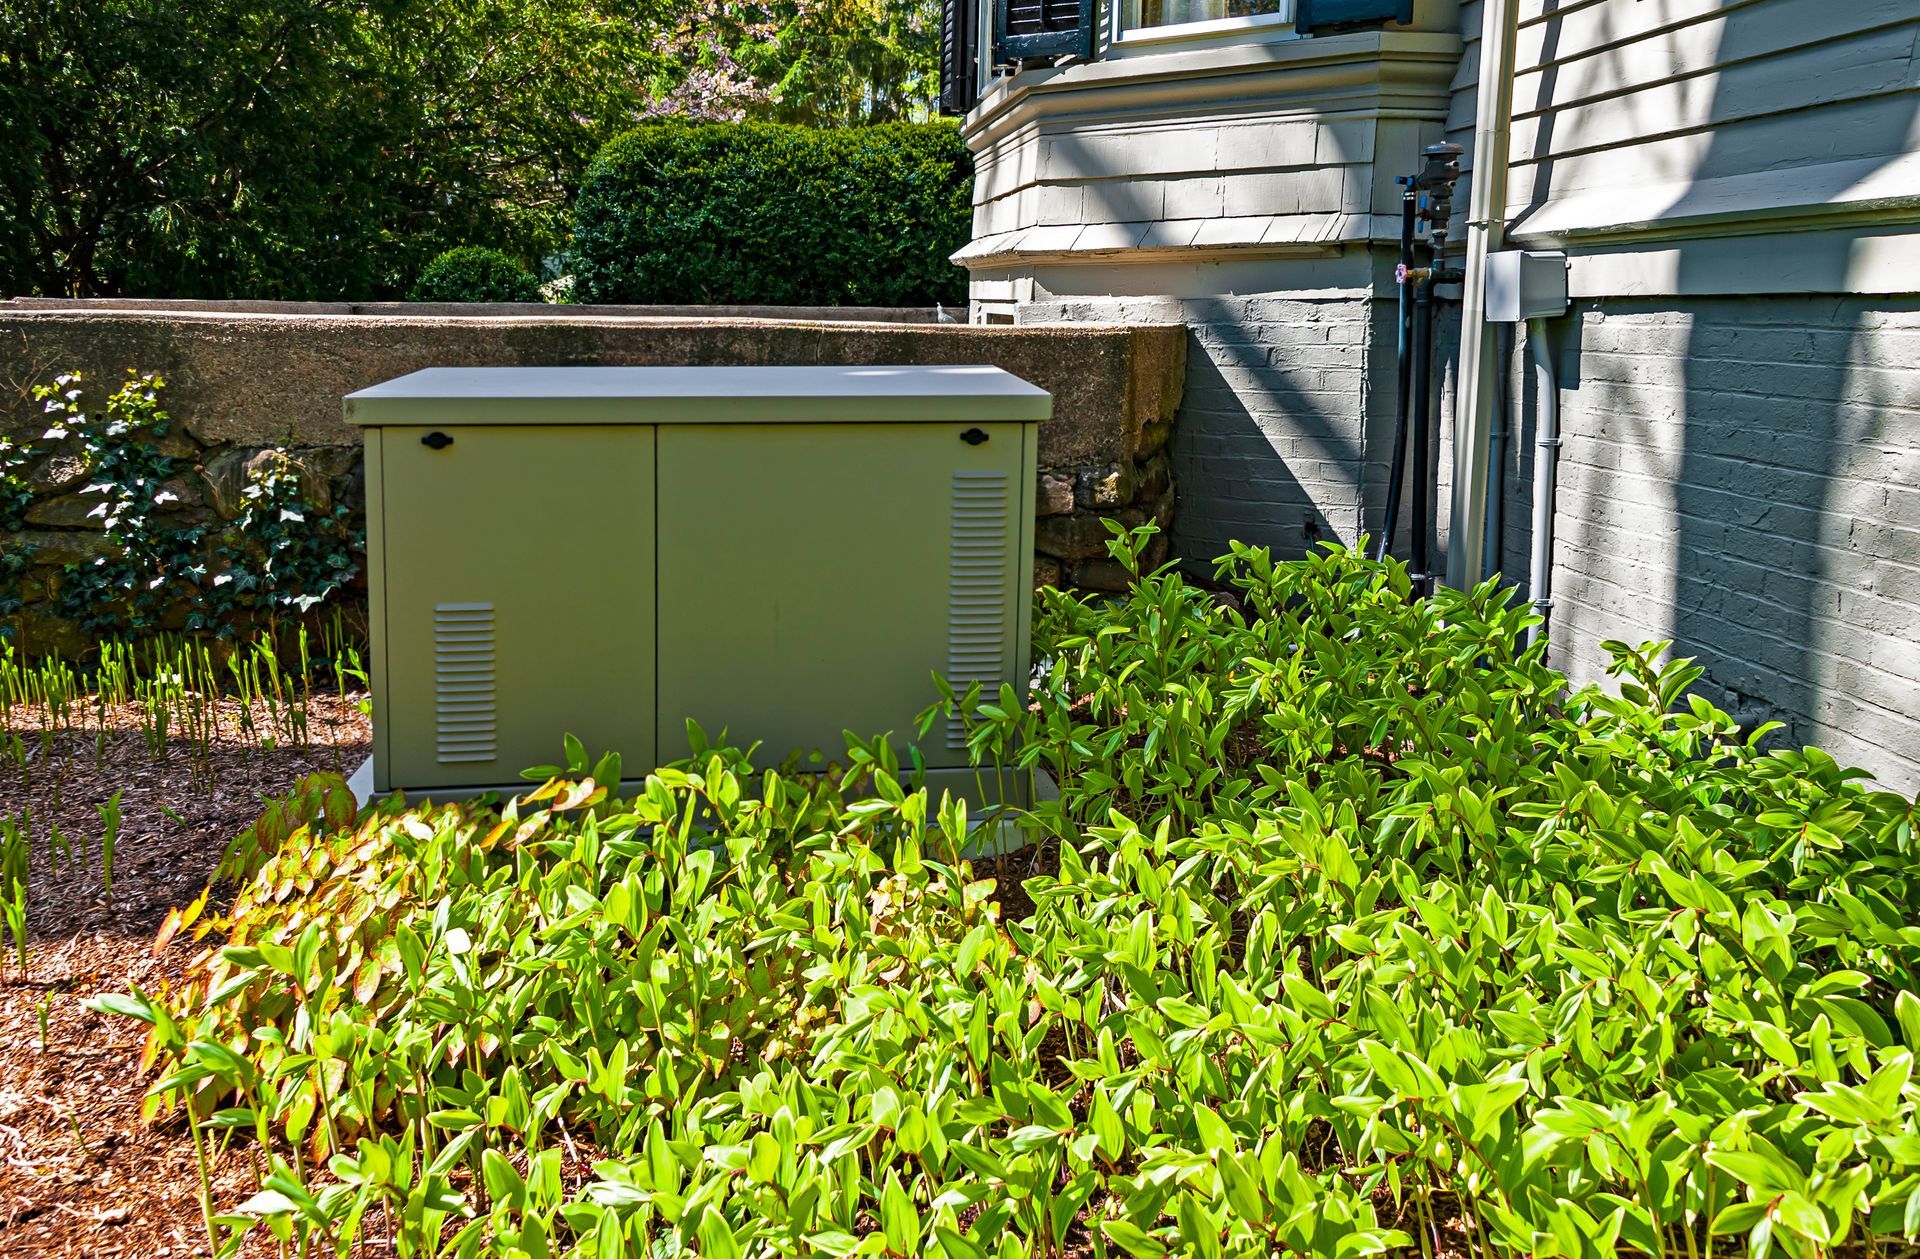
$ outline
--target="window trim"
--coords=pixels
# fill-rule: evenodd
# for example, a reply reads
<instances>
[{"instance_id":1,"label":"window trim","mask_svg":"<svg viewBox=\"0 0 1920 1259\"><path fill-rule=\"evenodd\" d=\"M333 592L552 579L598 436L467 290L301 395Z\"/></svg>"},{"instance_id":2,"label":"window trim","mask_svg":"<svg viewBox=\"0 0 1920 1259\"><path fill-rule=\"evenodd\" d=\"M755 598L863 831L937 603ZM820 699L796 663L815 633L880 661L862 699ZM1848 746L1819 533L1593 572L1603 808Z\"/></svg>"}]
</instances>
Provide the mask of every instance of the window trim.
<instances>
[{"instance_id":1,"label":"window trim","mask_svg":"<svg viewBox=\"0 0 1920 1259\"><path fill-rule=\"evenodd\" d=\"M1128 29L1124 19L1126 0L1110 0L1110 42L1115 49L1189 40L1228 37L1244 34L1263 33L1277 27L1291 28L1294 18L1293 0L1282 0L1280 11L1272 14L1249 15Z\"/></svg>"}]
</instances>

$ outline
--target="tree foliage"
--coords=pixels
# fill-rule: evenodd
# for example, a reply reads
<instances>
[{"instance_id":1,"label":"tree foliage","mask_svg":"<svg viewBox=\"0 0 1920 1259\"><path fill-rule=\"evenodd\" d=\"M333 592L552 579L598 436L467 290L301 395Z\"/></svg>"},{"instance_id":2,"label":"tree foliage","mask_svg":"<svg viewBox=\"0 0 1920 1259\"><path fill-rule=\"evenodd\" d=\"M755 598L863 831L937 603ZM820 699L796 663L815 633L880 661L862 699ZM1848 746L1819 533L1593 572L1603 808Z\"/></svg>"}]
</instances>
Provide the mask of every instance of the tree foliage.
<instances>
[{"instance_id":1,"label":"tree foliage","mask_svg":"<svg viewBox=\"0 0 1920 1259\"><path fill-rule=\"evenodd\" d=\"M925 118L938 91L938 7L927 0L785 0L763 5L714 5L703 25L713 32L714 42L728 49L750 87L741 108L746 116L813 125L856 125Z\"/></svg>"},{"instance_id":2,"label":"tree foliage","mask_svg":"<svg viewBox=\"0 0 1920 1259\"><path fill-rule=\"evenodd\" d=\"M15 0L0 7L0 122L11 142L10 162L0 163L0 291L50 294L354 299L401 296L428 259L457 244L496 245L531 265L563 241L575 184L602 142L648 114L784 118L827 123L882 120L926 111L935 34L924 0L790 0L760 5L614 3L604 0Z\"/></svg>"}]
</instances>

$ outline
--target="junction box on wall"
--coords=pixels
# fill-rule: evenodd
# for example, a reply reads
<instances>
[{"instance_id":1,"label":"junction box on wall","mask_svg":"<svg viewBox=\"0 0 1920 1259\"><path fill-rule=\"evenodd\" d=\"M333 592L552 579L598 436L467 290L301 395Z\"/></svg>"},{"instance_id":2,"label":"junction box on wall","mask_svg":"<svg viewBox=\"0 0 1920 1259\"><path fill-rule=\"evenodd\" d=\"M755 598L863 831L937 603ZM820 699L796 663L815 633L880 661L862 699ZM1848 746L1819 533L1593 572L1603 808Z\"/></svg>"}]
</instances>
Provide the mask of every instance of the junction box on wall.
<instances>
[{"instance_id":1,"label":"junction box on wall","mask_svg":"<svg viewBox=\"0 0 1920 1259\"><path fill-rule=\"evenodd\" d=\"M1495 323L1520 323L1537 318L1553 318L1565 314L1569 305L1568 256L1558 251L1508 250L1489 254L1485 296L1487 321Z\"/></svg>"}]
</instances>

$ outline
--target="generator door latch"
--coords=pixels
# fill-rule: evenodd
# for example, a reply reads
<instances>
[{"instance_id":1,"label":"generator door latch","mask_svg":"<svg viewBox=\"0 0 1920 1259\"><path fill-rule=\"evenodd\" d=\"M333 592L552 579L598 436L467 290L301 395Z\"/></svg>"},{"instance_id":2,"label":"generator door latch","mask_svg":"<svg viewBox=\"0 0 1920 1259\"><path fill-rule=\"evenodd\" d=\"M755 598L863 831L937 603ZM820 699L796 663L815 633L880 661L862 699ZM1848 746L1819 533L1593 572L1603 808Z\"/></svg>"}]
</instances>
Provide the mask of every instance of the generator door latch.
<instances>
[{"instance_id":1,"label":"generator door latch","mask_svg":"<svg viewBox=\"0 0 1920 1259\"><path fill-rule=\"evenodd\" d=\"M989 434L978 427L966 429L960 434L961 440L972 446L976 446L989 440Z\"/></svg>"},{"instance_id":2,"label":"generator door latch","mask_svg":"<svg viewBox=\"0 0 1920 1259\"><path fill-rule=\"evenodd\" d=\"M453 444L453 438L441 431L433 431L422 437L422 444L434 450L441 450Z\"/></svg>"}]
</instances>

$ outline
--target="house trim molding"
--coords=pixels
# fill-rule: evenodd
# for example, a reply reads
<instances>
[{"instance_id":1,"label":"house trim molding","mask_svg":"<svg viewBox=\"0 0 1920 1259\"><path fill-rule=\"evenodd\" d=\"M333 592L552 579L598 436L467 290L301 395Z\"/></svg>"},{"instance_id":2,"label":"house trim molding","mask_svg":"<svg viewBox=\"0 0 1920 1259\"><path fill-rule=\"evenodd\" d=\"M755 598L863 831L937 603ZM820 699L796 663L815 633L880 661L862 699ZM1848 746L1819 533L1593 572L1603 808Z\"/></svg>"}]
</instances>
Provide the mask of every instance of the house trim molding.
<instances>
[{"instance_id":1,"label":"house trim molding","mask_svg":"<svg viewBox=\"0 0 1920 1259\"><path fill-rule=\"evenodd\" d=\"M962 129L967 143L975 152L1006 144L1048 119L1069 116L1088 123L1132 117L1171 121L1188 114L1226 110L1250 117L1265 116L1293 101L1300 112L1331 113L1364 102L1387 108L1412 108L1437 119L1445 116L1447 90L1459 60L1461 40L1454 34L1374 31L1327 37L1243 43L1223 48L1189 49L1024 71L991 84Z\"/></svg>"}]
</instances>

